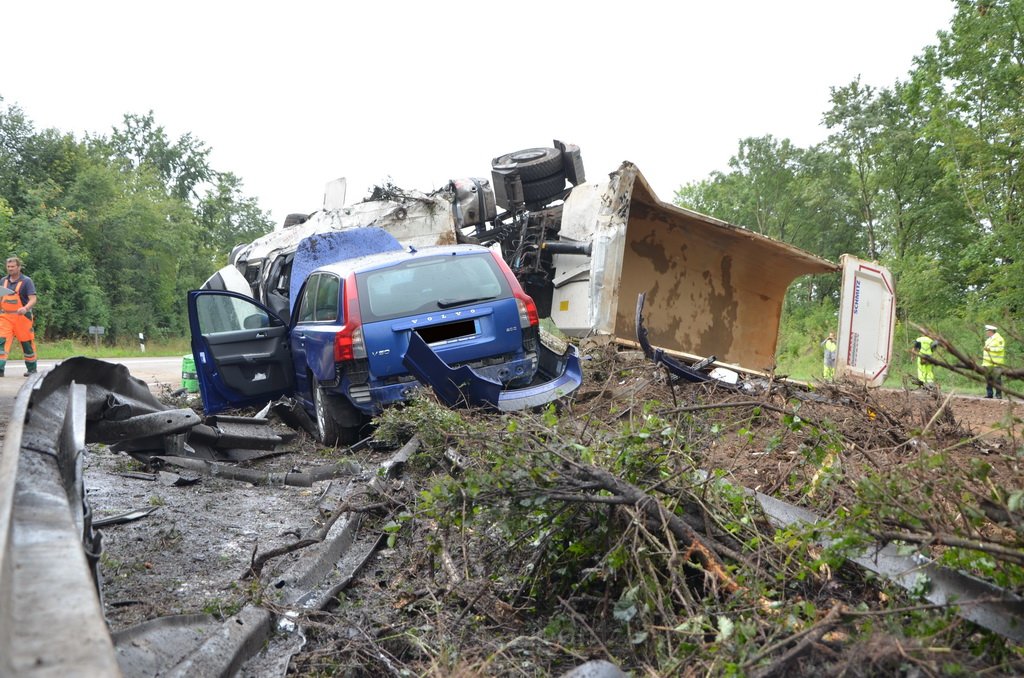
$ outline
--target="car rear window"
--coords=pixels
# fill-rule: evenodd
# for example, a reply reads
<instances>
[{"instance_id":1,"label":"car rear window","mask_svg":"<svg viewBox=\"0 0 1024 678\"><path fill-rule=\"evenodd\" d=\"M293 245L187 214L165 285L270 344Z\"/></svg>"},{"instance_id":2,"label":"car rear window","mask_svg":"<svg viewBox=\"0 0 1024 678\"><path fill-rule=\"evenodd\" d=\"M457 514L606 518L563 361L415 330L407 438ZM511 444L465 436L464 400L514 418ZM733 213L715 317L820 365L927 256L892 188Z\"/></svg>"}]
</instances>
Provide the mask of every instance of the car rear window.
<instances>
[{"instance_id":1,"label":"car rear window","mask_svg":"<svg viewBox=\"0 0 1024 678\"><path fill-rule=\"evenodd\" d=\"M357 276L360 299L360 308L365 320L381 320L462 306L473 303L511 296L511 291L503 274L489 253L466 255L450 255L413 259L395 266L369 272Z\"/></svg>"}]
</instances>

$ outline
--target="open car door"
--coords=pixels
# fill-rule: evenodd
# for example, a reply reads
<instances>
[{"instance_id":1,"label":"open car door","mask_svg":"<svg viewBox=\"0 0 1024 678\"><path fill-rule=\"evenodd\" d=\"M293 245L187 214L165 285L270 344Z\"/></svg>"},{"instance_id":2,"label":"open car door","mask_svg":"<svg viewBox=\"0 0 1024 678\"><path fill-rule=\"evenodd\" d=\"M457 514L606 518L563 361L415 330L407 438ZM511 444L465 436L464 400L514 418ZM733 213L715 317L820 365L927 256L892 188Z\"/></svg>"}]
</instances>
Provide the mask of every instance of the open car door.
<instances>
[{"instance_id":1,"label":"open car door","mask_svg":"<svg viewBox=\"0 0 1024 678\"><path fill-rule=\"evenodd\" d=\"M843 254L840 259L842 280L840 303L836 379L846 378L861 382L870 387L881 386L891 364L895 321L895 294L891 273L884 266Z\"/></svg>"},{"instance_id":2,"label":"open car door","mask_svg":"<svg viewBox=\"0 0 1024 678\"><path fill-rule=\"evenodd\" d=\"M188 308L192 347L200 393L206 413L212 414L228 409L260 404L293 392L295 379L289 344L289 326L265 307L251 298L241 294L225 291L198 290L188 292Z\"/></svg>"}]
</instances>

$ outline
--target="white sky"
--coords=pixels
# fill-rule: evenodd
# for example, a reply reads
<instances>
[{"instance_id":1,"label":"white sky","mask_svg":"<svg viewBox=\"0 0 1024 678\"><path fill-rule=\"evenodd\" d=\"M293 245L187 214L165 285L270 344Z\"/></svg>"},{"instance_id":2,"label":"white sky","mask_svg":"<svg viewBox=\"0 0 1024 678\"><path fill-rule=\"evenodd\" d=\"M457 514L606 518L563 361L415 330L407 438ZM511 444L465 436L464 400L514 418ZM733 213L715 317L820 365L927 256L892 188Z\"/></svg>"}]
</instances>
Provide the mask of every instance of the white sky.
<instances>
[{"instance_id":1,"label":"white sky","mask_svg":"<svg viewBox=\"0 0 1024 678\"><path fill-rule=\"evenodd\" d=\"M19 105L38 129L53 127L65 132L108 134L127 114L152 112L173 140L188 131L211 147L211 166L241 176L246 194L256 196L278 225L289 212L311 212L320 207L326 181L347 177L349 203L363 199L371 186L389 177L399 186L429 191L456 177L489 176L491 157L559 140L579 144L588 178L597 179L628 159L636 164L662 199L670 200L675 189L725 167L741 138L771 134L807 148L828 136L820 121L829 104L829 87L845 85L860 74L864 83L885 88L906 77L914 58L948 26L955 7L950 0L690 0L455 2L416 0L261 3L222 0L159 2L140 0L36 0L5 3L0 40L0 92L5 104Z\"/></svg>"}]
</instances>

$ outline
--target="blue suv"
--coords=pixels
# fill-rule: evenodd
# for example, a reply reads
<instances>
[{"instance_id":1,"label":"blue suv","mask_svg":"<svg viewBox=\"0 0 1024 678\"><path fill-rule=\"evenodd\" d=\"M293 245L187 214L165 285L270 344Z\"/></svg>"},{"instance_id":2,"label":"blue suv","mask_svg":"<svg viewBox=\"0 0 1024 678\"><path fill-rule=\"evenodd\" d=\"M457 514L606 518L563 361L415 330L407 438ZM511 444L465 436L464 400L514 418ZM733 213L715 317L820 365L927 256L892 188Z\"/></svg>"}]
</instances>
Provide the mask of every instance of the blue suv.
<instances>
[{"instance_id":1,"label":"blue suv","mask_svg":"<svg viewBox=\"0 0 1024 678\"><path fill-rule=\"evenodd\" d=\"M259 404L284 395L294 395L315 420L319 439L326 444L352 443L371 416L390 404L407 400L422 383L433 388L444 403L512 410L541 405L574 392L582 381L578 356L571 345L560 355L541 342L536 307L500 256L486 248L474 245L441 246L405 251L390 236L377 229L358 229L312 237L297 253L292 275L303 275L304 283L291 301L290 321L286 321L247 295L224 291L190 291L188 304L196 371L206 412Z\"/></svg>"}]
</instances>

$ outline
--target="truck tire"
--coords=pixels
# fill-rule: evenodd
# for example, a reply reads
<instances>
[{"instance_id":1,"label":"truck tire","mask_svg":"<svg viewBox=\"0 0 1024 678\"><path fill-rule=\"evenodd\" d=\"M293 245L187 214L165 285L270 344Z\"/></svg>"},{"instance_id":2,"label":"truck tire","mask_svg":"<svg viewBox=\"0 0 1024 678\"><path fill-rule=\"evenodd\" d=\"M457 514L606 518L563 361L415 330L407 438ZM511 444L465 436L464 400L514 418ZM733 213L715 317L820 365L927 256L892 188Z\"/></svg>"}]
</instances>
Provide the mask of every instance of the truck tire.
<instances>
[{"instance_id":1,"label":"truck tire","mask_svg":"<svg viewBox=\"0 0 1024 678\"><path fill-rule=\"evenodd\" d=\"M564 173L560 171L557 174L537 181L525 182L522 184L524 201L529 205L545 204L556 198L560 197L565 188L566 178Z\"/></svg>"},{"instance_id":2,"label":"truck tire","mask_svg":"<svg viewBox=\"0 0 1024 678\"><path fill-rule=\"evenodd\" d=\"M349 445L357 441L362 427L361 415L347 399L342 396L327 393L314 378L311 383L311 387L315 412L315 421L318 441L327 446Z\"/></svg>"},{"instance_id":3,"label":"truck tire","mask_svg":"<svg viewBox=\"0 0 1024 678\"><path fill-rule=\"evenodd\" d=\"M564 176L562 153L558 148L530 148L503 155L492 160L492 168L512 168L518 173L524 183L537 181L551 176L560 173Z\"/></svg>"}]
</instances>

